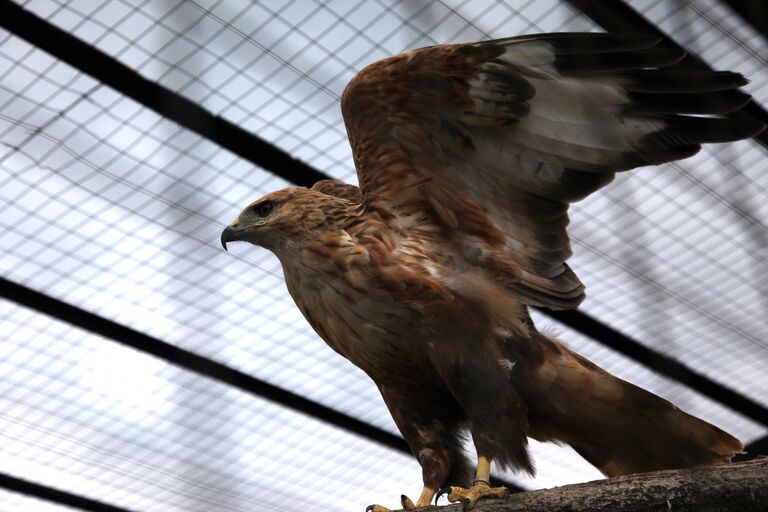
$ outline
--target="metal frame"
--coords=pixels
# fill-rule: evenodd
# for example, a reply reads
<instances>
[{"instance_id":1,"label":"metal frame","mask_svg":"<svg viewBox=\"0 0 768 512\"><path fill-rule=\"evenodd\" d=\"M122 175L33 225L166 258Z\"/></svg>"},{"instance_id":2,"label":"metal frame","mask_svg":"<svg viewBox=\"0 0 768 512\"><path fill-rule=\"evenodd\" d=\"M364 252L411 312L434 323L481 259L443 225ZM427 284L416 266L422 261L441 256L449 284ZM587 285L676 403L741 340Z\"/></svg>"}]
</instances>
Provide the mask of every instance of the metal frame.
<instances>
[{"instance_id":1,"label":"metal frame","mask_svg":"<svg viewBox=\"0 0 768 512\"><path fill-rule=\"evenodd\" d=\"M738 13L740 17L763 35L768 40L768 5L764 2L752 0L724 0L724 3L728 5L731 9Z\"/></svg>"},{"instance_id":2,"label":"metal frame","mask_svg":"<svg viewBox=\"0 0 768 512\"><path fill-rule=\"evenodd\" d=\"M161 85L146 79L142 75L103 52L30 12L10 0L1 0L0 5L0 26L50 54L60 60L89 75L119 92L186 128L216 143L241 157L298 185L310 186L317 181L328 177L266 141L232 123L212 114L195 103Z\"/></svg>"},{"instance_id":3,"label":"metal frame","mask_svg":"<svg viewBox=\"0 0 768 512\"><path fill-rule=\"evenodd\" d=\"M85 497L32 482L9 475L0 473L0 487L4 488L8 490L40 498L58 504L77 508L91 512L132 512L131 510L115 506Z\"/></svg>"}]
</instances>

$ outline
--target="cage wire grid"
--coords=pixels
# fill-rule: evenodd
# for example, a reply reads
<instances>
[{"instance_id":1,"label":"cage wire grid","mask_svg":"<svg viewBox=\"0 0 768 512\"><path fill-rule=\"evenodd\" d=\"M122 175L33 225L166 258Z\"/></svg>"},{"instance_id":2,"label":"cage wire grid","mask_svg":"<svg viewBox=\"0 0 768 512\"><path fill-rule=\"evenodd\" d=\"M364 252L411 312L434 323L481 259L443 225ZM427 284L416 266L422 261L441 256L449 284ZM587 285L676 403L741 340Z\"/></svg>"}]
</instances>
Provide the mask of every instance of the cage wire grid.
<instances>
[{"instance_id":1,"label":"cage wire grid","mask_svg":"<svg viewBox=\"0 0 768 512\"><path fill-rule=\"evenodd\" d=\"M288 297L277 260L261 249L233 246L234 256L222 253L217 241L220 230L246 203L287 183L125 97L5 31L0 31L0 272L9 279L263 379L392 432L397 432L371 381L314 336ZM3 301L0 305L3 359L0 472L29 478L134 510L208 510L214 503L226 509L357 509L375 501L395 504L401 492L417 493L420 476L415 460L306 417ZM597 30L591 21L559 2L313 2L113 2L29 1L21 5L142 73L336 178L356 181L337 100L350 77L367 63L407 48L536 32ZM588 286L584 311L764 405L768 382L766 295L767 175L765 149L748 141L707 147L698 156L675 164L620 175L613 185L572 208L573 268ZM686 2L629 2L717 69L739 70L753 81L746 88L762 104L768 103L762 38L720 5L707 1ZM601 366L750 441L767 435L763 426L538 314L536 324L555 327L566 342ZM569 449L534 443L538 477L503 476L530 489L600 478L600 474ZM3 492L0 507L29 499Z\"/></svg>"}]
</instances>

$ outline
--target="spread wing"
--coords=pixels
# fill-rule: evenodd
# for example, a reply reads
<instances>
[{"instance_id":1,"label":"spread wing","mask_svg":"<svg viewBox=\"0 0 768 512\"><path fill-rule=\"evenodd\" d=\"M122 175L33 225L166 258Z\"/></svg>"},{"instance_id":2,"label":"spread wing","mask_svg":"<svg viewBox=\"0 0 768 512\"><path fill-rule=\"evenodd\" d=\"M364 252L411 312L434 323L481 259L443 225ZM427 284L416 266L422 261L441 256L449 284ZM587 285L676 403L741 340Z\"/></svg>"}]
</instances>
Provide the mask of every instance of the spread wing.
<instances>
[{"instance_id":1,"label":"spread wing","mask_svg":"<svg viewBox=\"0 0 768 512\"><path fill-rule=\"evenodd\" d=\"M647 35L586 34L545 34L469 44L435 46L407 52L370 65L354 77L343 94L342 109L366 206L410 229L432 234L452 254L458 254L471 265L483 267L527 304L559 309L576 307L584 297L584 287L565 262L572 253L566 231L568 204L584 197L611 182L615 172L692 156L702 143L731 141L751 136L763 129L762 123L717 117L742 107L750 98L736 89L747 82L741 75L729 72L690 73L663 69L683 58L683 51L658 46L659 39Z\"/></svg>"}]
</instances>

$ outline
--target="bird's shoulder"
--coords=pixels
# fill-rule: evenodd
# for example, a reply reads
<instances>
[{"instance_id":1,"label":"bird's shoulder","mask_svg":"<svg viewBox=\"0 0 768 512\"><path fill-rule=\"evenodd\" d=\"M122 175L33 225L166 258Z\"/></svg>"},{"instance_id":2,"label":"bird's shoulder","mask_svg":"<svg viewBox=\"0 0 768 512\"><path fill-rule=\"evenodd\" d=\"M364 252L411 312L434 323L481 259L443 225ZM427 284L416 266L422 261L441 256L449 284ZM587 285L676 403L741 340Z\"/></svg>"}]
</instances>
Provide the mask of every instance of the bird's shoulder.
<instances>
[{"instance_id":1,"label":"bird's shoulder","mask_svg":"<svg viewBox=\"0 0 768 512\"><path fill-rule=\"evenodd\" d=\"M435 243L433 234L404 228L374 212L368 212L343 225L324 229L311 239L303 243L300 261L293 265L291 273L306 286L314 286L319 288L343 290L342 295L352 296L360 292L383 299L395 297L399 300L428 300L447 295L445 257Z\"/></svg>"}]
</instances>

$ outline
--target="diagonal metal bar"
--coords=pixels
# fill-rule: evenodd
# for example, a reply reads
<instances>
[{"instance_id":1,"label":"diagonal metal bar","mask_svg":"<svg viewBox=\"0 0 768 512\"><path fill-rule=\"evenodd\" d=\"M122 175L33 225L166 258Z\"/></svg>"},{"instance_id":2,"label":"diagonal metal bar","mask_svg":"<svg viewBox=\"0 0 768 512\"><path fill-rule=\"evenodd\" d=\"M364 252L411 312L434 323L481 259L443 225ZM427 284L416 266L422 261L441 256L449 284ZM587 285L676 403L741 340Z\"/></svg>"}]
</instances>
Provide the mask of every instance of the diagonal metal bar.
<instances>
[{"instance_id":1,"label":"diagonal metal bar","mask_svg":"<svg viewBox=\"0 0 768 512\"><path fill-rule=\"evenodd\" d=\"M261 138L220 117L215 115L179 94L145 78L137 72L117 60L21 7L10 0L0 0L0 26L63 61L184 127L220 145L252 163L275 172L286 180L305 186L310 186L315 182L328 177Z\"/></svg>"},{"instance_id":2,"label":"diagonal metal bar","mask_svg":"<svg viewBox=\"0 0 768 512\"><path fill-rule=\"evenodd\" d=\"M402 452L411 453L401 437L308 399L245 373L138 331L1 277L0 278L0 297L7 299L119 343L152 355L183 368L228 384L249 393L272 401L301 413L320 419L328 423Z\"/></svg>"},{"instance_id":3,"label":"diagonal metal bar","mask_svg":"<svg viewBox=\"0 0 768 512\"><path fill-rule=\"evenodd\" d=\"M55 57L88 74L159 113L223 146L244 158L287 180L300 185L309 185L328 176L250 133L209 112L178 94L144 78L136 72L107 55L18 6L10 0L0 0L0 25L16 35L45 50ZM540 310L545 314L565 324L600 343L615 349L655 371L684 384L733 410L768 426L768 409L743 395L702 375L670 357L661 354L580 311L558 312ZM621 1L590 2L586 0L566 0L600 23L613 26L611 30L653 33L665 37L670 45L674 42ZM699 59L689 56L699 68L706 65ZM756 118L768 121L768 115L763 110ZM94 320L109 321L93 314ZM637 26L627 22L622 16L632 20ZM762 134L768 137L768 130Z\"/></svg>"},{"instance_id":4,"label":"diagonal metal bar","mask_svg":"<svg viewBox=\"0 0 768 512\"><path fill-rule=\"evenodd\" d=\"M88 498L65 491L46 486L26 480L6 474L0 472L0 487L20 493L37 497L56 504L72 507L91 512L131 512L130 510Z\"/></svg>"},{"instance_id":5,"label":"diagonal metal bar","mask_svg":"<svg viewBox=\"0 0 768 512\"><path fill-rule=\"evenodd\" d=\"M768 456L768 435L755 440L746 446L743 453L736 456L733 461L737 462L745 460L750 460L761 456L765 457Z\"/></svg>"},{"instance_id":6,"label":"diagonal metal bar","mask_svg":"<svg viewBox=\"0 0 768 512\"><path fill-rule=\"evenodd\" d=\"M768 40L768 3L763 1L747 0L724 0L724 3L728 5L731 9L738 13L741 18L762 34L765 39Z\"/></svg>"},{"instance_id":7,"label":"diagonal metal bar","mask_svg":"<svg viewBox=\"0 0 768 512\"><path fill-rule=\"evenodd\" d=\"M712 67L701 58L678 44L668 35L628 5L623 0L602 0L598 2L593 0L563 0L581 12L609 32L639 33L656 35L662 39L665 46L684 49L688 55L673 68L677 69L693 71L712 71ZM738 119L753 119L768 124L768 111L754 100L738 111L727 116ZM768 130L763 130L760 134L756 135L753 139L768 150Z\"/></svg>"}]
</instances>

